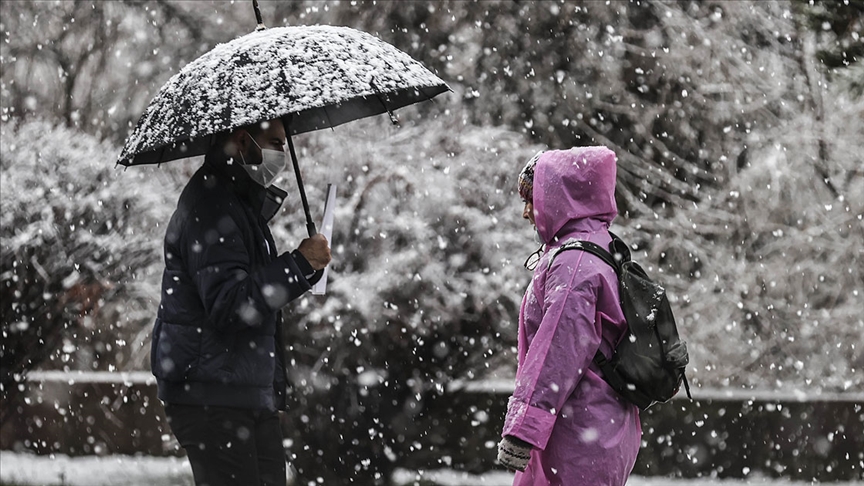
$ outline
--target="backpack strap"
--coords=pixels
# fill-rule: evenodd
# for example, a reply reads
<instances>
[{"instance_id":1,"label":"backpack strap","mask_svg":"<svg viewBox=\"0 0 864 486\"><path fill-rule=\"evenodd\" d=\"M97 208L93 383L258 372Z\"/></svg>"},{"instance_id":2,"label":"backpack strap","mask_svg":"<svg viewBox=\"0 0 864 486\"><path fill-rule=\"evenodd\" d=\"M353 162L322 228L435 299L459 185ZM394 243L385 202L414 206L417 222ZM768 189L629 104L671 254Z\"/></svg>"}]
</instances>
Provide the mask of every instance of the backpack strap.
<instances>
[{"instance_id":1,"label":"backpack strap","mask_svg":"<svg viewBox=\"0 0 864 486\"><path fill-rule=\"evenodd\" d=\"M620 274L620 266L611 253L593 242L581 240L572 240L574 241L569 241L557 249L553 254L549 261L548 268L550 268L556 256L563 251L572 250L581 250L592 254L598 257L613 268L616 272L616 274Z\"/></svg>"},{"instance_id":2,"label":"backpack strap","mask_svg":"<svg viewBox=\"0 0 864 486\"><path fill-rule=\"evenodd\" d=\"M616 373L612 364L598 348L593 359L593 363L600 369L603 374L603 379L614 389L619 392L625 392L628 388L627 384L621 376L617 373Z\"/></svg>"},{"instance_id":3,"label":"backpack strap","mask_svg":"<svg viewBox=\"0 0 864 486\"><path fill-rule=\"evenodd\" d=\"M598 257L614 269L616 273L620 278L621 267L620 263L611 253L600 246L592 242L583 240L573 240L566 243L557 249L553 254L549 262L549 268L550 268L556 256L563 251L572 250L581 250L592 254ZM628 389L627 383L622 379L618 373L614 372L614 366L598 348L592 361L599 368L603 375L604 380L614 389L620 393ZM623 247L627 252L625 256L619 253L619 257L623 257L621 261L628 260L630 256L625 243ZM616 240L621 241L618 237L610 232L613 239L613 248ZM616 254L620 251L616 249Z\"/></svg>"},{"instance_id":4,"label":"backpack strap","mask_svg":"<svg viewBox=\"0 0 864 486\"><path fill-rule=\"evenodd\" d=\"M629 246L619 237L614 232L608 232L612 239L609 248L619 265L623 265L623 263L631 261L631 252Z\"/></svg>"}]
</instances>

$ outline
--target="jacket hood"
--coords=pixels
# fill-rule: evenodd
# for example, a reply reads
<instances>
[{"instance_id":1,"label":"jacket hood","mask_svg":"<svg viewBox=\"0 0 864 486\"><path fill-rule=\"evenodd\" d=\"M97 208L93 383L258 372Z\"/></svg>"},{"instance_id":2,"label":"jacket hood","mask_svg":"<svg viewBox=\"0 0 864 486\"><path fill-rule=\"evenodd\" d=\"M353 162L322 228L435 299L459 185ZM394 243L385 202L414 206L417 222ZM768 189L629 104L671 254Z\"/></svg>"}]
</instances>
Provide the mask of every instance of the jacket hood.
<instances>
[{"instance_id":1,"label":"jacket hood","mask_svg":"<svg viewBox=\"0 0 864 486\"><path fill-rule=\"evenodd\" d=\"M608 226L617 215L617 206L614 198L616 179L616 156L612 150L601 146L577 147L567 150L556 150L544 152L539 158L534 171L533 192L533 204L535 221L538 232L544 243L552 242L566 226L567 231L592 229L591 220L604 223Z\"/></svg>"}]
</instances>

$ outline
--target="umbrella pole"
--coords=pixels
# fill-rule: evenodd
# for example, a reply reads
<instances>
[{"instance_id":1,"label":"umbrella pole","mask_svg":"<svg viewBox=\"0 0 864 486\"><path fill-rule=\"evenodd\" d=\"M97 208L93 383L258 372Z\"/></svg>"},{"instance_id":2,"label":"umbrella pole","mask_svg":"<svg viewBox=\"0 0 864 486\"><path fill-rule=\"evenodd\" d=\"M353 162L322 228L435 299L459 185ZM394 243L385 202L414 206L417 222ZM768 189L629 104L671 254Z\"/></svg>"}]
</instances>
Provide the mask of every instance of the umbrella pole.
<instances>
[{"instance_id":1,"label":"umbrella pole","mask_svg":"<svg viewBox=\"0 0 864 486\"><path fill-rule=\"evenodd\" d=\"M290 132L287 137L287 141L297 181L301 199L306 219L307 231L310 237L317 234L317 229L312 219L307 198L294 147Z\"/></svg>"}]
</instances>

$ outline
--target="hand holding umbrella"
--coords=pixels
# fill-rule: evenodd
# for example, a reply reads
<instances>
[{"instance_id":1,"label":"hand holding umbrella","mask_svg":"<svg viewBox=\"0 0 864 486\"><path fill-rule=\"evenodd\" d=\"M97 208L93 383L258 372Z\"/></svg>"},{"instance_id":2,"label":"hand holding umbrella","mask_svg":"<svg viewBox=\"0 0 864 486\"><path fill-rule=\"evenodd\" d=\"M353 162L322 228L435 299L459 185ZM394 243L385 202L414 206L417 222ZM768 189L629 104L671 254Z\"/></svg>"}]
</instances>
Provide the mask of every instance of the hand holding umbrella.
<instances>
[{"instance_id":1,"label":"hand holding umbrella","mask_svg":"<svg viewBox=\"0 0 864 486\"><path fill-rule=\"evenodd\" d=\"M316 234L303 240L299 245L298 250L307 260L314 270L321 270L325 268L331 260L331 253L328 242L325 236L321 234Z\"/></svg>"}]
</instances>

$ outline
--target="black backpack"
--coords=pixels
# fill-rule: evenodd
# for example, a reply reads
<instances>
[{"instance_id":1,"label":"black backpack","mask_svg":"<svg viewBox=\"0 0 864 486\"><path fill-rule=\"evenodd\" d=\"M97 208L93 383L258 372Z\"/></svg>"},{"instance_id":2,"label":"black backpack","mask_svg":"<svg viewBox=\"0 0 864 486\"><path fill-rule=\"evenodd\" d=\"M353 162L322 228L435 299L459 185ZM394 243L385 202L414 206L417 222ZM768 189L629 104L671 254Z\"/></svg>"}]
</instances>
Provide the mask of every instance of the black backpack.
<instances>
[{"instance_id":1,"label":"black backpack","mask_svg":"<svg viewBox=\"0 0 864 486\"><path fill-rule=\"evenodd\" d=\"M632 261L629 248L620 238L610 232L612 239L610 246L611 253L598 245L587 241L569 241L557 249L550 260L549 267L560 252L575 249L585 251L597 256L614 268L619 278L619 290L621 307L629 328L609 360L598 349L593 360L602 372L604 380L625 398L644 410L659 402L666 402L678 392L683 380L688 398L692 399L685 373L689 358L685 342L680 340L672 311L663 287L650 279L640 265Z\"/></svg>"}]
</instances>

